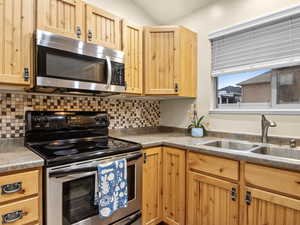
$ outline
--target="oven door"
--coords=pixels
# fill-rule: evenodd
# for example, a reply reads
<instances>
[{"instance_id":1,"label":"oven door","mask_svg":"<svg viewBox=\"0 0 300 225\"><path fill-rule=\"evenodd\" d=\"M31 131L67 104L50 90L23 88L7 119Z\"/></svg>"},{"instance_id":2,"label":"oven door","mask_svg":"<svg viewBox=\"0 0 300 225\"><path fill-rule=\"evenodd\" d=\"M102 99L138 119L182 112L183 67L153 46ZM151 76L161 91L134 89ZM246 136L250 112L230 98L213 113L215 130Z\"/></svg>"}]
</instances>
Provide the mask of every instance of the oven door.
<instances>
[{"instance_id":1,"label":"oven door","mask_svg":"<svg viewBox=\"0 0 300 225\"><path fill-rule=\"evenodd\" d=\"M128 158L127 163L128 202L128 207L119 209L112 216L105 219L100 219L98 215L98 208L95 204L95 200L97 192L97 171L87 171L92 167L104 160L95 161L91 161L77 165L73 165L70 167L47 169L46 192L46 225L108 225L122 220L127 221L130 219L130 215L134 214L140 211L141 207L142 164L143 162L141 152L120 157L121 158ZM132 224L139 224L137 219ZM111 159L103 159L106 161L113 160ZM81 173L80 170L85 171ZM125 224L130 224L126 222Z\"/></svg>"}]
</instances>

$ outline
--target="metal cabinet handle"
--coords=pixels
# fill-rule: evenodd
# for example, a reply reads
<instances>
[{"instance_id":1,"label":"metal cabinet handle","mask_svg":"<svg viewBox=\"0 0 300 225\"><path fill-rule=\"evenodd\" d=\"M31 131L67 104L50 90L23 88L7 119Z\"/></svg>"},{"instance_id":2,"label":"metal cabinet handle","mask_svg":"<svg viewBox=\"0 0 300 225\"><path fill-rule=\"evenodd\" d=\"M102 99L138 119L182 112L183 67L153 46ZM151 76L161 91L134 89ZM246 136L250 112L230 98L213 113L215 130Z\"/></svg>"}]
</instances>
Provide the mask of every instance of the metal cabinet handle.
<instances>
[{"instance_id":1,"label":"metal cabinet handle","mask_svg":"<svg viewBox=\"0 0 300 225\"><path fill-rule=\"evenodd\" d=\"M80 38L82 33L81 30L80 26L77 26L76 28L76 32L77 38Z\"/></svg>"},{"instance_id":2,"label":"metal cabinet handle","mask_svg":"<svg viewBox=\"0 0 300 225\"><path fill-rule=\"evenodd\" d=\"M6 184L1 186L1 190L2 190L1 194L11 194L16 193L22 190L22 182L15 182L17 183Z\"/></svg>"},{"instance_id":3,"label":"metal cabinet handle","mask_svg":"<svg viewBox=\"0 0 300 225\"><path fill-rule=\"evenodd\" d=\"M20 220L28 213L26 213L21 210L19 210L17 211L5 214L2 215L2 224L6 224L15 222Z\"/></svg>"},{"instance_id":4,"label":"metal cabinet handle","mask_svg":"<svg viewBox=\"0 0 300 225\"><path fill-rule=\"evenodd\" d=\"M246 194L245 201L247 205L251 205L252 199L252 195L250 191L247 191Z\"/></svg>"},{"instance_id":5,"label":"metal cabinet handle","mask_svg":"<svg viewBox=\"0 0 300 225\"><path fill-rule=\"evenodd\" d=\"M179 92L179 85L180 84L176 83L175 82L174 89L176 93Z\"/></svg>"},{"instance_id":6,"label":"metal cabinet handle","mask_svg":"<svg viewBox=\"0 0 300 225\"><path fill-rule=\"evenodd\" d=\"M92 39L93 35L91 30L88 30L88 40L91 41L92 41Z\"/></svg>"},{"instance_id":7,"label":"metal cabinet handle","mask_svg":"<svg viewBox=\"0 0 300 225\"><path fill-rule=\"evenodd\" d=\"M23 77L25 82L27 82L28 81L30 76L29 75L29 69L28 68L24 68L24 70Z\"/></svg>"},{"instance_id":8,"label":"metal cabinet handle","mask_svg":"<svg viewBox=\"0 0 300 225\"><path fill-rule=\"evenodd\" d=\"M237 189L236 188L232 188L231 191L231 197L232 201L236 201L237 199Z\"/></svg>"}]
</instances>

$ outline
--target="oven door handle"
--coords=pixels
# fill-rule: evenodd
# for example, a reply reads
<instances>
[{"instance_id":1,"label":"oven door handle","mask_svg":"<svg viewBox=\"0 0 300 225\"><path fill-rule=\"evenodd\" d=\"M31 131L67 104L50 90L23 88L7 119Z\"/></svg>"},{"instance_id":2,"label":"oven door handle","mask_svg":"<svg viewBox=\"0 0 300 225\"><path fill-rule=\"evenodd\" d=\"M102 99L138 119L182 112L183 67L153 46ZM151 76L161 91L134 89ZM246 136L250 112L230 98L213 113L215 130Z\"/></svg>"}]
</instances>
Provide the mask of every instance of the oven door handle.
<instances>
[{"instance_id":1,"label":"oven door handle","mask_svg":"<svg viewBox=\"0 0 300 225\"><path fill-rule=\"evenodd\" d=\"M75 174L81 173L85 173L97 171L97 166L91 166L89 167L73 168L69 169L65 169L52 172L49 173L49 177L60 177ZM129 162L135 160L136 160L142 157L144 155L140 152L126 157L127 162ZM114 160L113 158L112 160Z\"/></svg>"},{"instance_id":2,"label":"oven door handle","mask_svg":"<svg viewBox=\"0 0 300 225\"><path fill-rule=\"evenodd\" d=\"M111 60L109 56L106 56L107 66L107 83L106 88L109 89L111 85L112 77L112 65Z\"/></svg>"}]
</instances>

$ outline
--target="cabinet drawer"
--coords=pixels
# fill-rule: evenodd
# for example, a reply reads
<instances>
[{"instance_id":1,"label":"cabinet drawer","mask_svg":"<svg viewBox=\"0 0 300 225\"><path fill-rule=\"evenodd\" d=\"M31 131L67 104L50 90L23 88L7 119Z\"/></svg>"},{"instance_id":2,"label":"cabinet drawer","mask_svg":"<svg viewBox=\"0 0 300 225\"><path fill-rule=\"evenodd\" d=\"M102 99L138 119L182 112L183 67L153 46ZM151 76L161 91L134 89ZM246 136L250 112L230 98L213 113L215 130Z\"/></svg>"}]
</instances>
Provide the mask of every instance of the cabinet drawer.
<instances>
[{"instance_id":1,"label":"cabinet drawer","mask_svg":"<svg viewBox=\"0 0 300 225\"><path fill-rule=\"evenodd\" d=\"M246 183L276 191L287 194L300 197L300 173L284 170L273 168L247 163L245 167L245 175Z\"/></svg>"},{"instance_id":2,"label":"cabinet drawer","mask_svg":"<svg viewBox=\"0 0 300 225\"><path fill-rule=\"evenodd\" d=\"M222 158L213 156L210 156L202 154L190 152L188 155L188 169L194 171L200 171L204 172L218 176L228 178L234 180L238 180L239 178L239 162L232 160Z\"/></svg>"},{"instance_id":3,"label":"cabinet drawer","mask_svg":"<svg viewBox=\"0 0 300 225\"><path fill-rule=\"evenodd\" d=\"M38 193L39 175L39 170L33 170L35 171L31 171L18 173L8 175L4 175L0 177L0 204L9 200L13 200L32 195Z\"/></svg>"},{"instance_id":4,"label":"cabinet drawer","mask_svg":"<svg viewBox=\"0 0 300 225\"><path fill-rule=\"evenodd\" d=\"M7 223L10 224L17 225L21 225L36 221L38 221L39 215L38 208L39 210L39 204L38 197L28 199L15 202L11 203L0 206L0 216L1 224L6 224L4 220L5 215L9 215L7 214L12 213L14 213L18 211L24 215L19 219L15 218L18 216L12 216L12 214L11 214L11 218L7 218L10 219L16 219L17 220L15 222Z\"/></svg>"}]
</instances>

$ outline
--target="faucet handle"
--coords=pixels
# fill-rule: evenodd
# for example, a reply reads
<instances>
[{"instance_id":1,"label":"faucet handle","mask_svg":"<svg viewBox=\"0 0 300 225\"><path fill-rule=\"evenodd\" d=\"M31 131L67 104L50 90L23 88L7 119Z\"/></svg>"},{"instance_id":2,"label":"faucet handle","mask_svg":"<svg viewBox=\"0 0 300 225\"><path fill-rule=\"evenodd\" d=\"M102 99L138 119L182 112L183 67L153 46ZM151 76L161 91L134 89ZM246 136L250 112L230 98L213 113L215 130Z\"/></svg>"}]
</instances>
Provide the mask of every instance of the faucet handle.
<instances>
[{"instance_id":1,"label":"faucet handle","mask_svg":"<svg viewBox=\"0 0 300 225\"><path fill-rule=\"evenodd\" d=\"M297 146L296 140L294 139L290 139L289 142L290 147L292 148L296 148Z\"/></svg>"}]
</instances>

